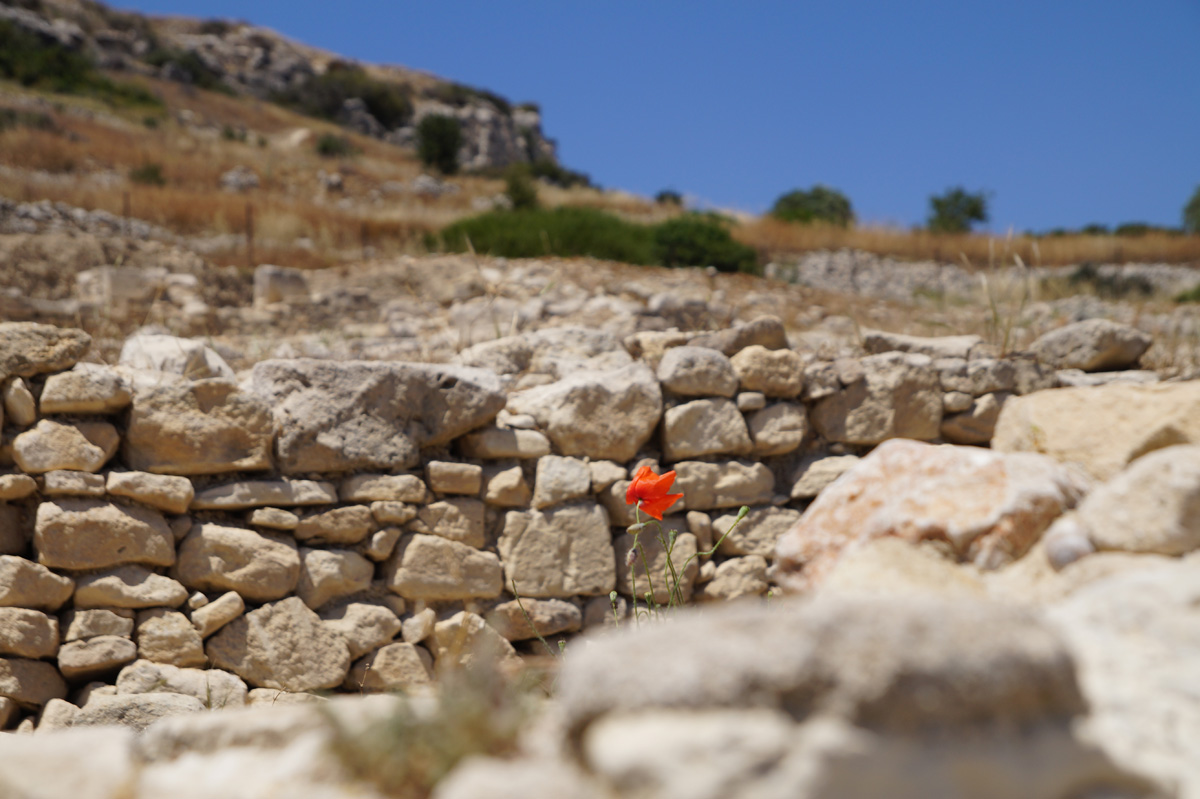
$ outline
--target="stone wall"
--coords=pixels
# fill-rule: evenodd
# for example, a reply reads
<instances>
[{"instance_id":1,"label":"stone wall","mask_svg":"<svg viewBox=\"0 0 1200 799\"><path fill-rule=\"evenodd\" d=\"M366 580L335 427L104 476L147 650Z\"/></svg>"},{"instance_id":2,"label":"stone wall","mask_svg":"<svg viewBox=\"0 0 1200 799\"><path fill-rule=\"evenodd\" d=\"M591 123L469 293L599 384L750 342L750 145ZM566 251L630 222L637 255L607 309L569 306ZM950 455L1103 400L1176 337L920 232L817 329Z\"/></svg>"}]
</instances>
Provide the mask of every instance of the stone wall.
<instances>
[{"instance_id":1,"label":"stone wall","mask_svg":"<svg viewBox=\"0 0 1200 799\"><path fill-rule=\"evenodd\" d=\"M632 513L624 498L629 476L642 465L675 470L682 499L662 525L676 534L676 562L710 548L744 504L751 512L715 553L682 576L684 595L699 603L767 593L776 542L817 494L874 445L891 438L985 444L1007 397L1058 385L1081 348L1045 348L1044 357L997 358L976 336L927 340L870 332L865 357L826 362L789 348L779 320L763 318L739 328L706 334L640 333L615 350L596 332L570 327L496 340L461 352L457 364L437 365L380 361L266 360L238 376L202 343L160 335L130 338L116 367L84 362L91 341L82 331L28 323L0 324L0 380L3 402L0 489L0 727L104 723L122 702L137 701L150 717L324 690L388 691L429 682L436 664L486 642L508 659L532 648L533 629L552 638L602 624L629 610L633 581L626 562ZM1093 349L1114 337L1107 328L1083 335ZM666 555L650 545L651 575L661 574ZM1124 362L1092 358L1090 368L1119 368L1130 363Z\"/></svg>"}]
</instances>

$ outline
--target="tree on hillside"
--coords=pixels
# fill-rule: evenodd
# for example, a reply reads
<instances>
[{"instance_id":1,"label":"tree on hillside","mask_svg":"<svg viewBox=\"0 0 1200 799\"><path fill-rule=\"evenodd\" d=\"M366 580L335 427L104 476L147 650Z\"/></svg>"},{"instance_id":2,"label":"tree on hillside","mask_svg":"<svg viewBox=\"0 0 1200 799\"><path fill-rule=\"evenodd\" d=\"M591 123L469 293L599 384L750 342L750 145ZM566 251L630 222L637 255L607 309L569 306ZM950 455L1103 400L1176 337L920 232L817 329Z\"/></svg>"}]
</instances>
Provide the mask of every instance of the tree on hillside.
<instances>
[{"instance_id":1,"label":"tree on hillside","mask_svg":"<svg viewBox=\"0 0 1200 799\"><path fill-rule=\"evenodd\" d=\"M462 134L459 120L453 117L442 115L430 115L423 118L417 127L417 146L418 156L425 165L436 169L447 176L458 171L458 151L462 143Z\"/></svg>"},{"instance_id":2,"label":"tree on hillside","mask_svg":"<svg viewBox=\"0 0 1200 799\"><path fill-rule=\"evenodd\" d=\"M850 201L844 194L837 190L821 184L817 184L807 191L797 189L780 196L772 207L771 214L784 221L806 223L825 222L845 227L854 221L854 215Z\"/></svg>"},{"instance_id":3,"label":"tree on hillside","mask_svg":"<svg viewBox=\"0 0 1200 799\"><path fill-rule=\"evenodd\" d=\"M987 197L985 192L970 193L960 186L949 189L942 195L934 195L930 197L930 215L927 221L928 229L933 232L956 233L968 232L974 222L984 223L988 220Z\"/></svg>"},{"instance_id":4,"label":"tree on hillside","mask_svg":"<svg viewBox=\"0 0 1200 799\"><path fill-rule=\"evenodd\" d=\"M1198 186L1183 210L1183 227L1186 232L1196 234L1200 234L1200 186Z\"/></svg>"}]
</instances>

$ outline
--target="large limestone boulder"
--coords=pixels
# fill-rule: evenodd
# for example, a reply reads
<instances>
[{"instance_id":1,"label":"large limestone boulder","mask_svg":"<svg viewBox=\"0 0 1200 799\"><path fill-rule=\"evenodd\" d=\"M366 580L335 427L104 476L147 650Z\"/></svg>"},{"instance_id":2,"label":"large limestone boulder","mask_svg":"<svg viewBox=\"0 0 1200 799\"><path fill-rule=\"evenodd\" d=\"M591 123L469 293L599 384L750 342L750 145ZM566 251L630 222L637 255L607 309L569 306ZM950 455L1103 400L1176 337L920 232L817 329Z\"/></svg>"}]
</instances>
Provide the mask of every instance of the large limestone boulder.
<instances>
[{"instance_id":1,"label":"large limestone boulder","mask_svg":"<svg viewBox=\"0 0 1200 799\"><path fill-rule=\"evenodd\" d=\"M1152 338L1146 333L1128 325L1097 318L1076 322L1046 333L1033 342L1030 349L1039 361L1059 369L1080 369L1086 372L1097 372L1123 369L1135 364L1152 343Z\"/></svg>"},{"instance_id":2,"label":"large limestone boulder","mask_svg":"<svg viewBox=\"0 0 1200 799\"><path fill-rule=\"evenodd\" d=\"M682 396L707 396L732 397L738 390L738 377L729 358L717 350L705 347L680 346L669 349L664 352L657 368L657 375L664 388Z\"/></svg>"},{"instance_id":3,"label":"large limestone boulder","mask_svg":"<svg viewBox=\"0 0 1200 799\"><path fill-rule=\"evenodd\" d=\"M143 566L135 564L127 564L121 566L80 576L77 585L73 604L78 608L129 608L178 607L186 601L188 596L187 589L179 582L166 576L155 573Z\"/></svg>"},{"instance_id":4,"label":"large limestone boulder","mask_svg":"<svg viewBox=\"0 0 1200 799\"><path fill-rule=\"evenodd\" d=\"M819 433L828 441L864 445L877 444L890 438L933 440L939 436L942 413L942 391L938 375L930 358L923 355L892 352L864 357L859 361L840 361L835 363L842 389L819 399L811 410L810 418Z\"/></svg>"},{"instance_id":5,"label":"large limestone boulder","mask_svg":"<svg viewBox=\"0 0 1200 799\"><path fill-rule=\"evenodd\" d=\"M271 450L274 428L269 405L256 396L240 391L236 384L222 379L208 379L191 382L169 383L154 389L136 392L122 449L126 463L132 469L164 474L193 475L270 469L272 465Z\"/></svg>"},{"instance_id":6,"label":"large limestone boulder","mask_svg":"<svg viewBox=\"0 0 1200 799\"><path fill-rule=\"evenodd\" d=\"M113 426L105 422L85 422L67 424L43 418L36 426L17 435L12 444L12 456L18 467L29 474L39 474L56 470L68 470L92 473L96 472L115 454L121 438Z\"/></svg>"},{"instance_id":7,"label":"large limestone boulder","mask_svg":"<svg viewBox=\"0 0 1200 799\"><path fill-rule=\"evenodd\" d=\"M778 539L800 520L801 512L792 509L768 506L754 508L738 523L736 513L728 513L716 516L712 520L714 542L730 531L721 544L719 552L724 555L756 555L769 558L773 557Z\"/></svg>"},{"instance_id":8,"label":"large limestone boulder","mask_svg":"<svg viewBox=\"0 0 1200 799\"><path fill-rule=\"evenodd\" d=\"M29 377L48 372L56 372L71 368L87 351L91 343L91 337L83 331L27 322L0 322L0 383L12 376Z\"/></svg>"},{"instance_id":9,"label":"large limestone boulder","mask_svg":"<svg viewBox=\"0 0 1200 799\"><path fill-rule=\"evenodd\" d=\"M61 699L66 696L66 684L54 665L43 661L21 658L0 657L0 697L6 697L27 708L37 708L54 698Z\"/></svg>"},{"instance_id":10,"label":"large limestone boulder","mask_svg":"<svg viewBox=\"0 0 1200 799\"><path fill-rule=\"evenodd\" d=\"M564 505L542 511L512 511L507 513L498 546L504 564L506 588L511 589L514 581L521 596L544 598L607 594L615 587L615 559L607 512L592 501Z\"/></svg>"},{"instance_id":11,"label":"large limestone boulder","mask_svg":"<svg viewBox=\"0 0 1200 799\"><path fill-rule=\"evenodd\" d=\"M297 597L289 598L265 605L231 622L207 641L206 651L214 666L236 674L252 686L292 691L310 691L334 688L344 682L350 666L350 656L345 642L338 633L325 627L318 616Z\"/></svg>"},{"instance_id":12,"label":"large limestone boulder","mask_svg":"<svg viewBox=\"0 0 1200 799\"><path fill-rule=\"evenodd\" d=\"M66 413L90 413L105 414L118 412L128 406L132 399L130 388L126 380L114 370L106 366L80 363L71 370L49 376L46 380L39 401L41 412L45 414Z\"/></svg>"},{"instance_id":13,"label":"large limestone boulder","mask_svg":"<svg viewBox=\"0 0 1200 799\"><path fill-rule=\"evenodd\" d=\"M561 455L585 455L597 459L609 459L622 462L632 459L653 433L662 414L662 398L660 385L653 372L646 365L637 363L616 370L577 372L557 382L515 394L508 400L508 410L514 413L533 415Z\"/></svg>"},{"instance_id":14,"label":"large limestone boulder","mask_svg":"<svg viewBox=\"0 0 1200 799\"><path fill-rule=\"evenodd\" d=\"M93 694L71 721L71 727L101 726L108 727L118 725L142 732L160 720L177 716L198 713L206 709L204 703L196 697L178 693L144 693L140 694Z\"/></svg>"},{"instance_id":15,"label":"large limestone boulder","mask_svg":"<svg viewBox=\"0 0 1200 799\"><path fill-rule=\"evenodd\" d=\"M493 553L481 551L467 545L438 536L418 534L402 538L384 568L389 589L407 599L433 601L456 600L478 598L493 598L499 595L503 586L503 577L499 558Z\"/></svg>"},{"instance_id":16,"label":"large limestone boulder","mask_svg":"<svg viewBox=\"0 0 1200 799\"><path fill-rule=\"evenodd\" d=\"M20 607L56 611L71 597L75 587L74 580L54 573L44 566L21 557L10 555L0 555L0 607Z\"/></svg>"},{"instance_id":17,"label":"large limestone boulder","mask_svg":"<svg viewBox=\"0 0 1200 799\"><path fill-rule=\"evenodd\" d=\"M1022 556L1060 514L1074 506L1090 486L1086 477L1043 456L1033 454L1005 455L978 448L936 445L896 439L879 446L815 499L798 522L779 539L775 554L778 580L785 588L799 592L823 581L845 549L885 536L895 536L914 543L930 539L944 541L957 556L986 569L995 569Z\"/></svg>"},{"instance_id":18,"label":"large limestone boulder","mask_svg":"<svg viewBox=\"0 0 1200 799\"><path fill-rule=\"evenodd\" d=\"M494 374L466 367L383 362L337 362L300 359L263 361L255 365L250 383L251 390L272 407L279 430L277 449L280 466L285 473L409 468L417 464L419 448L443 444L492 420L505 404L499 380Z\"/></svg>"},{"instance_id":19,"label":"large limestone boulder","mask_svg":"<svg viewBox=\"0 0 1200 799\"><path fill-rule=\"evenodd\" d=\"M53 657L57 652L59 644L59 629L57 619L39 611L22 608L0 608L0 656L36 659Z\"/></svg>"},{"instance_id":20,"label":"large limestone boulder","mask_svg":"<svg viewBox=\"0 0 1200 799\"><path fill-rule=\"evenodd\" d=\"M41 503L37 511L33 543L39 562L48 567L76 570L101 569L127 563L138 563L153 566L171 566L175 560L174 536L160 511L134 506L121 506L99 500L82 498L63 498Z\"/></svg>"},{"instance_id":21,"label":"large limestone boulder","mask_svg":"<svg viewBox=\"0 0 1200 799\"><path fill-rule=\"evenodd\" d=\"M768 349L760 345L752 345L741 350L731 360L742 391L762 392L766 397L793 398L799 396L803 387L805 362L798 352L787 349Z\"/></svg>"},{"instance_id":22,"label":"large limestone boulder","mask_svg":"<svg viewBox=\"0 0 1200 799\"><path fill-rule=\"evenodd\" d=\"M663 453L668 462L718 454L735 455L747 455L753 448L745 419L734 402L728 399L697 399L667 409L664 415L663 428Z\"/></svg>"},{"instance_id":23,"label":"large limestone boulder","mask_svg":"<svg viewBox=\"0 0 1200 799\"><path fill-rule=\"evenodd\" d=\"M300 550L301 564L299 578L296 589L297 595L311 608L316 610L332 600L366 590L369 586L374 573L374 564L363 556L348 550L305 549Z\"/></svg>"},{"instance_id":24,"label":"large limestone boulder","mask_svg":"<svg viewBox=\"0 0 1200 799\"><path fill-rule=\"evenodd\" d=\"M672 510L706 510L720 508L737 508L743 505L756 505L768 503L773 499L774 475L764 463L734 460L713 462L687 461L676 463L674 467L678 475L672 491L685 495ZM620 490L619 499L623 503L625 486L618 483Z\"/></svg>"},{"instance_id":25,"label":"large limestone boulder","mask_svg":"<svg viewBox=\"0 0 1200 799\"><path fill-rule=\"evenodd\" d=\"M173 693L191 696L201 701L207 709L217 709L238 707L246 704L248 690L244 681L232 674L218 669L185 668L146 660L139 660L121 669L116 681L117 693L125 695L157 693Z\"/></svg>"},{"instance_id":26,"label":"large limestone boulder","mask_svg":"<svg viewBox=\"0 0 1200 799\"><path fill-rule=\"evenodd\" d=\"M288 536L259 533L249 529L229 527L213 523L196 524L180 544L178 561L171 575L191 590L222 592L231 590L254 602L266 602L282 598L294 591L298 583L301 564L297 544Z\"/></svg>"},{"instance_id":27,"label":"large limestone boulder","mask_svg":"<svg viewBox=\"0 0 1200 799\"><path fill-rule=\"evenodd\" d=\"M1004 405L997 422L991 448L1006 452L1032 451L1044 453L1060 461L1078 463L1100 481L1114 476L1133 460L1154 450L1178 444L1200 444L1200 381L1148 385L1112 384L1092 387L1066 388L1010 398Z\"/></svg>"}]
</instances>

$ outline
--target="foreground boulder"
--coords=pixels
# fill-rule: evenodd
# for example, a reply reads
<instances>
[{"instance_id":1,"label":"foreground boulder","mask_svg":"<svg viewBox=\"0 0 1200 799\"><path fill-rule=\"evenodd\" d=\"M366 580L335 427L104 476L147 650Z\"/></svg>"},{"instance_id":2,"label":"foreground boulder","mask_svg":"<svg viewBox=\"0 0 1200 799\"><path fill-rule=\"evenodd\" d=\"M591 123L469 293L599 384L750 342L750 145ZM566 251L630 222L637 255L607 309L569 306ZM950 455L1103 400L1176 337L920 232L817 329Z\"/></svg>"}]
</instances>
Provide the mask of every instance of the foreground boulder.
<instances>
[{"instance_id":1,"label":"foreground boulder","mask_svg":"<svg viewBox=\"0 0 1200 799\"><path fill-rule=\"evenodd\" d=\"M385 362L336 362L300 359L263 361L254 366L250 389L272 407L279 430L277 449L280 468L286 473L405 469L418 464L420 447L445 444L455 438L492 420L505 404L496 375L468 367Z\"/></svg>"},{"instance_id":2,"label":"foreground boulder","mask_svg":"<svg viewBox=\"0 0 1200 799\"><path fill-rule=\"evenodd\" d=\"M914 543L930 539L945 542L959 558L971 561L981 568L996 568L1024 555L1057 516L1075 505L1089 486L1084 475L1037 454L1004 455L976 448L893 440L878 447L817 497L794 527L780 537L776 550L777 579L789 590L804 590L821 581L836 563L844 550L878 537L895 536Z\"/></svg>"},{"instance_id":3,"label":"foreground boulder","mask_svg":"<svg viewBox=\"0 0 1200 799\"><path fill-rule=\"evenodd\" d=\"M1124 369L1135 364L1152 344L1152 336L1131 326L1098 318L1076 322L1046 333L1033 342L1030 349L1041 362L1059 369L1079 369L1089 373Z\"/></svg>"}]
</instances>

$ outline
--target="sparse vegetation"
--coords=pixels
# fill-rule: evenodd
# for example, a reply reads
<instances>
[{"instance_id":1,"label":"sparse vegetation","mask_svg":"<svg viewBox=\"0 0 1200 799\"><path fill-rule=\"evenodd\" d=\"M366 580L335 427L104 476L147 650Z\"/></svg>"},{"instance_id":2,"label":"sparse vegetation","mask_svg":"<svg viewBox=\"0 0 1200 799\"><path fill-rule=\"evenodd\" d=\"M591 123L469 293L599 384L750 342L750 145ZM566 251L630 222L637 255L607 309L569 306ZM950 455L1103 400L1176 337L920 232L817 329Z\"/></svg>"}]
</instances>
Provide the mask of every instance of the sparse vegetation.
<instances>
[{"instance_id":1,"label":"sparse vegetation","mask_svg":"<svg viewBox=\"0 0 1200 799\"><path fill-rule=\"evenodd\" d=\"M312 76L299 86L274 97L277 102L310 116L335 121L346 100L356 98L362 99L370 114L388 130L402 127L410 122L413 111L409 88L404 85L382 81L372 77L359 67L348 65L335 65L322 74Z\"/></svg>"},{"instance_id":2,"label":"sparse vegetation","mask_svg":"<svg viewBox=\"0 0 1200 799\"><path fill-rule=\"evenodd\" d=\"M166 180L163 174L163 168L161 164L155 163L145 163L131 170L129 176L131 181L138 184L150 186L162 186L166 185Z\"/></svg>"},{"instance_id":3,"label":"sparse vegetation","mask_svg":"<svg viewBox=\"0 0 1200 799\"><path fill-rule=\"evenodd\" d=\"M505 194L514 210L523 210L536 209L540 205L536 186L530 175L530 170L528 166L523 164L514 164L507 169Z\"/></svg>"},{"instance_id":4,"label":"sparse vegetation","mask_svg":"<svg viewBox=\"0 0 1200 799\"><path fill-rule=\"evenodd\" d=\"M589 175L584 173L568 169L549 159L543 158L533 160L529 167L531 176L563 188L571 188L576 186L589 187L593 185Z\"/></svg>"},{"instance_id":5,"label":"sparse vegetation","mask_svg":"<svg viewBox=\"0 0 1200 799\"><path fill-rule=\"evenodd\" d=\"M683 207L683 197L681 193L677 191L669 189L665 189L658 192L655 196L655 202L660 205Z\"/></svg>"},{"instance_id":6,"label":"sparse vegetation","mask_svg":"<svg viewBox=\"0 0 1200 799\"><path fill-rule=\"evenodd\" d=\"M930 215L927 221L927 226L930 231L937 233L964 233L970 231L974 223L984 223L988 221L987 198L984 192L971 193L960 187L954 187L940 195L930 196Z\"/></svg>"},{"instance_id":7,"label":"sparse vegetation","mask_svg":"<svg viewBox=\"0 0 1200 799\"><path fill-rule=\"evenodd\" d=\"M1182 214L1184 231L1193 234L1200 234L1200 186L1197 187L1188 202L1185 206Z\"/></svg>"},{"instance_id":8,"label":"sparse vegetation","mask_svg":"<svg viewBox=\"0 0 1200 799\"><path fill-rule=\"evenodd\" d=\"M354 151L353 145L346 137L331 133L323 133L316 139L315 148L317 154L323 157L344 157L352 155Z\"/></svg>"},{"instance_id":9,"label":"sparse vegetation","mask_svg":"<svg viewBox=\"0 0 1200 799\"><path fill-rule=\"evenodd\" d=\"M417 127L417 153L422 163L447 175L455 174L458 170L458 151L462 143L461 124L456 118L443 115L430 115L423 118Z\"/></svg>"},{"instance_id":10,"label":"sparse vegetation","mask_svg":"<svg viewBox=\"0 0 1200 799\"><path fill-rule=\"evenodd\" d=\"M150 65L161 69L165 66L175 80L181 78L186 82L202 89L233 95L233 89L222 82L220 74L209 67L196 52L162 48L156 48L148 53L143 60Z\"/></svg>"},{"instance_id":11,"label":"sparse vegetation","mask_svg":"<svg viewBox=\"0 0 1200 799\"><path fill-rule=\"evenodd\" d=\"M56 131L57 127L52 117L42 112L33 112L10 108L0 108L0 132L13 128L21 127L45 132Z\"/></svg>"},{"instance_id":12,"label":"sparse vegetation","mask_svg":"<svg viewBox=\"0 0 1200 799\"><path fill-rule=\"evenodd\" d=\"M843 193L818 183L809 190L793 190L776 199L771 211L772 215L784 221L809 224L819 222L845 227L853 223L854 215L850 201Z\"/></svg>"},{"instance_id":13,"label":"sparse vegetation","mask_svg":"<svg viewBox=\"0 0 1200 799\"><path fill-rule=\"evenodd\" d=\"M443 82L435 85L424 91L427 97L457 108L461 108L476 100L482 100L490 103L505 115L510 115L512 111L511 103L501 96L490 91L450 82Z\"/></svg>"}]
</instances>

